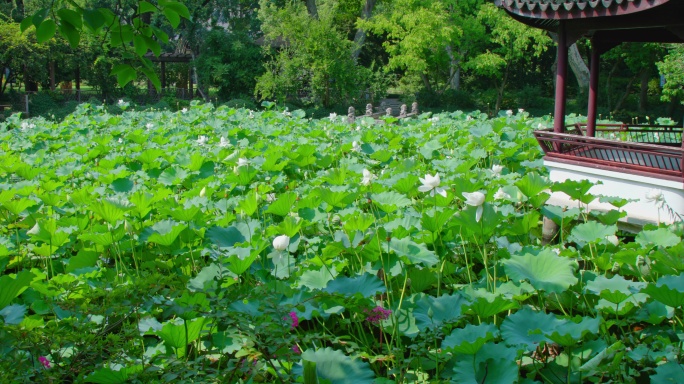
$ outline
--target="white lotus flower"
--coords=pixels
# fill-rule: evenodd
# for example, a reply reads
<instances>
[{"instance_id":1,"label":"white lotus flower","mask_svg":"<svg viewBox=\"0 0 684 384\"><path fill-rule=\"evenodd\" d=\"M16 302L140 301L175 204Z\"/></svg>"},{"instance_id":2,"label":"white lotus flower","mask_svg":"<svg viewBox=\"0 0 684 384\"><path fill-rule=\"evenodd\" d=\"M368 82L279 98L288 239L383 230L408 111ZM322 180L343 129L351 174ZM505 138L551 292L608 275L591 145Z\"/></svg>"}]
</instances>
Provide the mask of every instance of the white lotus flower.
<instances>
[{"instance_id":1,"label":"white lotus flower","mask_svg":"<svg viewBox=\"0 0 684 384\"><path fill-rule=\"evenodd\" d=\"M291 116L291 112L290 112L286 110L286 111L283 112L283 115L286 116L290 117Z\"/></svg>"},{"instance_id":2,"label":"white lotus flower","mask_svg":"<svg viewBox=\"0 0 684 384\"><path fill-rule=\"evenodd\" d=\"M473 120L472 116L470 115L469 114L466 118L466 122L469 122Z\"/></svg>"},{"instance_id":3,"label":"white lotus flower","mask_svg":"<svg viewBox=\"0 0 684 384\"><path fill-rule=\"evenodd\" d=\"M524 109L523 108L519 108L518 111L519 115L520 114L524 113Z\"/></svg>"},{"instance_id":4,"label":"white lotus flower","mask_svg":"<svg viewBox=\"0 0 684 384\"><path fill-rule=\"evenodd\" d=\"M198 145L202 146L208 142L208 137L204 135L200 135L196 141Z\"/></svg>"},{"instance_id":5,"label":"white lotus flower","mask_svg":"<svg viewBox=\"0 0 684 384\"><path fill-rule=\"evenodd\" d=\"M180 111L184 114L188 112L188 109L186 108L184 108Z\"/></svg>"},{"instance_id":6,"label":"white lotus flower","mask_svg":"<svg viewBox=\"0 0 684 384\"><path fill-rule=\"evenodd\" d=\"M275 193L268 193L265 198L267 202L271 203L275 201L277 199Z\"/></svg>"},{"instance_id":7,"label":"white lotus flower","mask_svg":"<svg viewBox=\"0 0 684 384\"><path fill-rule=\"evenodd\" d=\"M507 116L509 117L513 115L513 111L511 110L507 110L506 113Z\"/></svg>"},{"instance_id":8,"label":"white lotus flower","mask_svg":"<svg viewBox=\"0 0 684 384\"><path fill-rule=\"evenodd\" d=\"M222 136L218 145L220 147L227 147L231 145L229 141L224 137Z\"/></svg>"},{"instance_id":9,"label":"white lotus flower","mask_svg":"<svg viewBox=\"0 0 684 384\"><path fill-rule=\"evenodd\" d=\"M329 118L331 122L335 120L337 118L337 114L335 113L330 113Z\"/></svg>"},{"instance_id":10,"label":"white lotus flower","mask_svg":"<svg viewBox=\"0 0 684 384\"><path fill-rule=\"evenodd\" d=\"M155 126L151 123L147 123L146 126L146 127L148 130L153 128Z\"/></svg>"},{"instance_id":11,"label":"white lotus flower","mask_svg":"<svg viewBox=\"0 0 684 384\"><path fill-rule=\"evenodd\" d=\"M541 123L539 123L537 129L541 130L546 128L545 127L542 123Z\"/></svg>"},{"instance_id":12,"label":"white lotus flower","mask_svg":"<svg viewBox=\"0 0 684 384\"><path fill-rule=\"evenodd\" d=\"M443 197L447 197L447 193L445 189L440 187L439 186L441 182L440 177L437 172L434 177L429 174L425 174L425 178L419 178L420 182L424 185L419 186L418 189L421 192L426 192L430 191L430 196L435 196L435 194L439 194L443 196Z\"/></svg>"},{"instance_id":13,"label":"white lotus flower","mask_svg":"<svg viewBox=\"0 0 684 384\"><path fill-rule=\"evenodd\" d=\"M239 158L237 164L238 168L239 167L247 166L249 162L248 161L247 159L243 158Z\"/></svg>"},{"instance_id":14,"label":"white lotus flower","mask_svg":"<svg viewBox=\"0 0 684 384\"><path fill-rule=\"evenodd\" d=\"M369 186L375 177L371 172L366 169L364 169L363 172L363 177L361 183L361 184L365 186Z\"/></svg>"},{"instance_id":15,"label":"white lotus flower","mask_svg":"<svg viewBox=\"0 0 684 384\"><path fill-rule=\"evenodd\" d=\"M290 237L286 235L281 235L279 236L278 236L274 239L272 244L274 249L278 251L282 251L288 248L290 240Z\"/></svg>"},{"instance_id":16,"label":"white lotus flower","mask_svg":"<svg viewBox=\"0 0 684 384\"><path fill-rule=\"evenodd\" d=\"M501 200L505 199L509 200L511 198L509 194L505 193L502 188L498 188L500 189L494 194L494 199L497 200Z\"/></svg>"},{"instance_id":17,"label":"white lotus flower","mask_svg":"<svg viewBox=\"0 0 684 384\"><path fill-rule=\"evenodd\" d=\"M476 222L479 222L482 216L483 212L483 206L486 197L485 194L479 191L477 191L472 193L464 192L462 194L466 199L465 204L472 206L477 207L476 214Z\"/></svg>"},{"instance_id":18,"label":"white lotus flower","mask_svg":"<svg viewBox=\"0 0 684 384\"><path fill-rule=\"evenodd\" d=\"M121 143L119 144L123 143L123 139L121 137L118 139L118 143Z\"/></svg>"},{"instance_id":19,"label":"white lotus flower","mask_svg":"<svg viewBox=\"0 0 684 384\"><path fill-rule=\"evenodd\" d=\"M617 236L615 235L609 235L604 238L607 240L607 241L615 246L618 246L619 244L619 240Z\"/></svg>"},{"instance_id":20,"label":"white lotus flower","mask_svg":"<svg viewBox=\"0 0 684 384\"><path fill-rule=\"evenodd\" d=\"M356 152L360 152L361 150L361 146L357 141L353 141L352 146L352 151Z\"/></svg>"},{"instance_id":21,"label":"white lotus flower","mask_svg":"<svg viewBox=\"0 0 684 384\"><path fill-rule=\"evenodd\" d=\"M494 174L499 175L500 175L504 167L502 165L494 164L491 169Z\"/></svg>"},{"instance_id":22,"label":"white lotus flower","mask_svg":"<svg viewBox=\"0 0 684 384\"><path fill-rule=\"evenodd\" d=\"M647 193L645 198L647 202L653 202L657 208L662 208L665 203L663 192L662 190L658 189L652 189L647 192Z\"/></svg>"},{"instance_id":23,"label":"white lotus flower","mask_svg":"<svg viewBox=\"0 0 684 384\"><path fill-rule=\"evenodd\" d=\"M205 197L206 195L206 187L203 187L200 192L199 195L199 197Z\"/></svg>"}]
</instances>

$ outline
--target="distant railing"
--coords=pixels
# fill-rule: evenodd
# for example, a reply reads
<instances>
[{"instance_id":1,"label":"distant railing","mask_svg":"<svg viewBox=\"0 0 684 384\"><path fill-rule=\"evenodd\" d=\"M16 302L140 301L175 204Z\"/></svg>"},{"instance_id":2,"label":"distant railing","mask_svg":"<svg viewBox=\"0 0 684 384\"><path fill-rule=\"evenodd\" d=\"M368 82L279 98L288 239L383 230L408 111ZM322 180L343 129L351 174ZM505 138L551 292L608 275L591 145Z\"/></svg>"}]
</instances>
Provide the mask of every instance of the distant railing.
<instances>
[{"instance_id":1,"label":"distant railing","mask_svg":"<svg viewBox=\"0 0 684 384\"><path fill-rule=\"evenodd\" d=\"M367 104L366 107L365 114L358 116L356 114L355 108L351 105L348 109L347 122L353 124L357 117L365 117L379 118L385 116L389 116L396 117L400 119L412 117L418 115L418 103L413 101L410 112L408 112L407 105L400 102L398 100L386 99L381 103L379 108L374 108L372 104Z\"/></svg>"},{"instance_id":2,"label":"distant railing","mask_svg":"<svg viewBox=\"0 0 684 384\"><path fill-rule=\"evenodd\" d=\"M71 102L87 102L95 99L98 103L115 104L121 99L125 99L130 100L138 104L150 104L159 102L165 97L171 97L182 100L189 100L198 97L195 93L188 89L182 88L166 88L162 89L158 92L153 89L139 88L132 92L123 93L119 90L112 92L105 93L100 90L89 89L85 90L73 89L57 89L53 91L15 93L5 101L0 102L2 109L14 112L22 112L30 116L33 108L34 97L39 94L49 94L56 104L65 104Z\"/></svg>"},{"instance_id":3,"label":"distant railing","mask_svg":"<svg viewBox=\"0 0 684 384\"><path fill-rule=\"evenodd\" d=\"M630 170L649 175L655 175L670 179L682 181L684 165L684 151L682 147L682 128L667 126L647 126L605 125L597 126L595 137L584 136L586 125L578 125L568 126L566 133L555 133L550 130L537 130L534 134L547 158L569 161L596 168L602 168L618 170Z\"/></svg>"}]
</instances>

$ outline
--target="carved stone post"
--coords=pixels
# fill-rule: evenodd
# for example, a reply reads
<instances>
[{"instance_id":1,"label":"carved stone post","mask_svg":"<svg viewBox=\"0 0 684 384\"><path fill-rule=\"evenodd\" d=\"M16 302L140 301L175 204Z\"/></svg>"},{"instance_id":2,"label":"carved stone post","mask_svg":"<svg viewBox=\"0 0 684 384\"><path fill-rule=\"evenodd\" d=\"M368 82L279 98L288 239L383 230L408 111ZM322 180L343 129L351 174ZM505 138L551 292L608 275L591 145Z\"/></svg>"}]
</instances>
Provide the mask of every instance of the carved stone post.
<instances>
[{"instance_id":1,"label":"carved stone post","mask_svg":"<svg viewBox=\"0 0 684 384\"><path fill-rule=\"evenodd\" d=\"M349 124L353 124L355 121L355 116L356 118L355 112L355 108L352 106L351 105L348 109L347 121Z\"/></svg>"},{"instance_id":2,"label":"carved stone post","mask_svg":"<svg viewBox=\"0 0 684 384\"><path fill-rule=\"evenodd\" d=\"M411 114L412 113L417 115L419 112L418 108L418 104L415 100L412 104Z\"/></svg>"},{"instance_id":3,"label":"carved stone post","mask_svg":"<svg viewBox=\"0 0 684 384\"><path fill-rule=\"evenodd\" d=\"M373 114L373 107L371 103L369 103L366 105L366 109L365 114L367 116L372 116Z\"/></svg>"},{"instance_id":4,"label":"carved stone post","mask_svg":"<svg viewBox=\"0 0 684 384\"><path fill-rule=\"evenodd\" d=\"M407 115L407 108L406 104L402 104L400 111L400 113L399 117L401 118L405 118Z\"/></svg>"}]
</instances>

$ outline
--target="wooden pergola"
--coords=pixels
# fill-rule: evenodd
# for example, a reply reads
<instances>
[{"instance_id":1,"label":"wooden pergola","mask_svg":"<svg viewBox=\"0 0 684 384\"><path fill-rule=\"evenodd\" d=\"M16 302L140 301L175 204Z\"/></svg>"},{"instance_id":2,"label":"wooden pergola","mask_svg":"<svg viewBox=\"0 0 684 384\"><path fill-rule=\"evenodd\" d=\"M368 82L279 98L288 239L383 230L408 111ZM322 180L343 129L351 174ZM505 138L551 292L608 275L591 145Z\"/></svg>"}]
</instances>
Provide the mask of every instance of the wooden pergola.
<instances>
[{"instance_id":1,"label":"wooden pergola","mask_svg":"<svg viewBox=\"0 0 684 384\"><path fill-rule=\"evenodd\" d=\"M166 82L166 63L189 63L192 59L192 55L187 53L163 53L158 56L156 56L149 51L144 57L148 59L153 62L159 62L161 65L161 74L160 78L161 84L161 88L165 89L167 85ZM192 94L192 89L191 70L189 70L188 79L188 88Z\"/></svg>"},{"instance_id":2,"label":"wooden pergola","mask_svg":"<svg viewBox=\"0 0 684 384\"><path fill-rule=\"evenodd\" d=\"M558 34L554 121L553 129L534 132L547 157L584 166L599 167L681 181L684 177L684 153L681 128L652 126L604 125L597 127L597 101L599 81L599 63L602 54L623 42L684 43L684 1L680 0L496 0L496 4L517 20L530 26ZM582 36L591 39L590 80L587 123L569 127L565 125L566 92L568 60L568 48Z\"/></svg>"}]
</instances>

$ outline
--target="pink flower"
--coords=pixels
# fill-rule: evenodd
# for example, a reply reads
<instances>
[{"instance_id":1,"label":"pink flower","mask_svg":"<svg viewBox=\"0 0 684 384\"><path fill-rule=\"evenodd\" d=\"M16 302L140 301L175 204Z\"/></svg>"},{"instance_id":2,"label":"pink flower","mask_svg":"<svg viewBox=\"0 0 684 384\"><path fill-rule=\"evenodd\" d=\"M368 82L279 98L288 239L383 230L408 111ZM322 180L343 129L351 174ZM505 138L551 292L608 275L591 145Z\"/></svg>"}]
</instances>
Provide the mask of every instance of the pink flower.
<instances>
[{"instance_id":1,"label":"pink flower","mask_svg":"<svg viewBox=\"0 0 684 384\"><path fill-rule=\"evenodd\" d=\"M377 325L381 321L388 319L392 312L391 310L387 309L377 306L371 310L366 312L368 315L365 320Z\"/></svg>"},{"instance_id":2,"label":"pink flower","mask_svg":"<svg viewBox=\"0 0 684 384\"><path fill-rule=\"evenodd\" d=\"M291 327L293 329L299 326L299 320L297 315L296 312L292 311L288 314L288 315L292 322Z\"/></svg>"},{"instance_id":3,"label":"pink flower","mask_svg":"<svg viewBox=\"0 0 684 384\"><path fill-rule=\"evenodd\" d=\"M301 351L299 347L295 343L291 349L292 349L293 353L298 355L301 354Z\"/></svg>"},{"instance_id":4,"label":"pink flower","mask_svg":"<svg viewBox=\"0 0 684 384\"><path fill-rule=\"evenodd\" d=\"M41 355L38 359L41 364L47 369L51 368L51 365L49 361L46 357L42 356Z\"/></svg>"}]
</instances>

